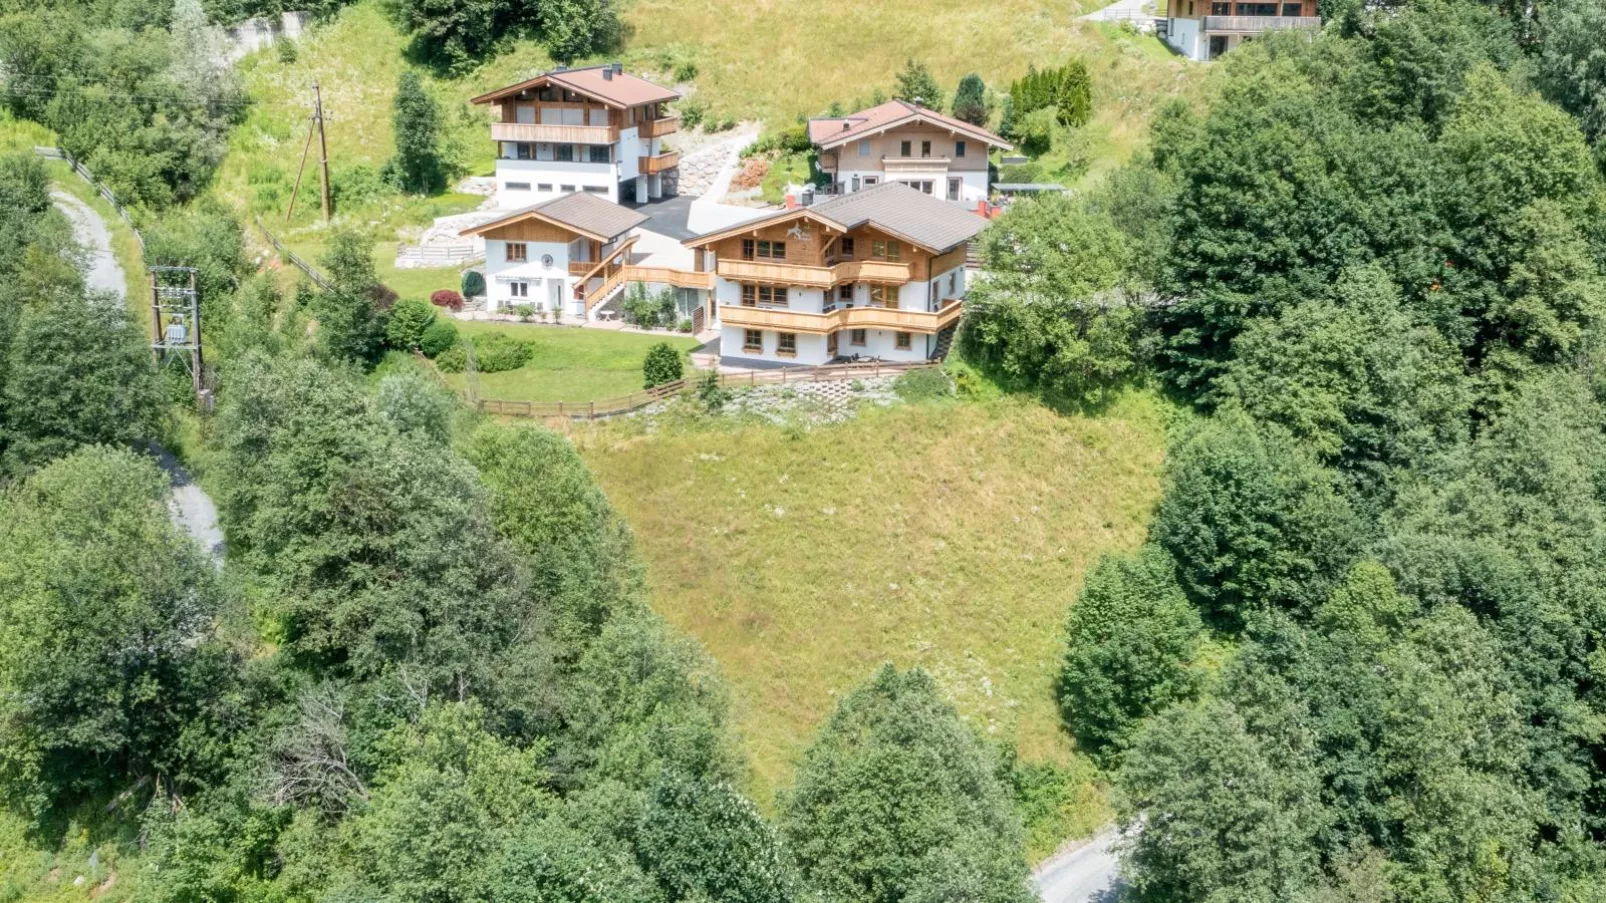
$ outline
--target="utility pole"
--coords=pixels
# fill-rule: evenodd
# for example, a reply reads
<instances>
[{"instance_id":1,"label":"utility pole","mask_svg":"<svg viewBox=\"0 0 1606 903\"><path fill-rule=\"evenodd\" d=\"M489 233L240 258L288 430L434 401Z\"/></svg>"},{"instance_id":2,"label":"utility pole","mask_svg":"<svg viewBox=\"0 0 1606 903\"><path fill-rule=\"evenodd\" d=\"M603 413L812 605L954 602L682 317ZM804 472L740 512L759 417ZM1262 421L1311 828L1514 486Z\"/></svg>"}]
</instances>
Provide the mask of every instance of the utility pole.
<instances>
[{"instance_id":1,"label":"utility pole","mask_svg":"<svg viewBox=\"0 0 1606 903\"><path fill-rule=\"evenodd\" d=\"M309 126L308 133L288 207L285 219L287 226L291 221L301 185L303 180L305 167L310 153L311 144L317 129L317 120L315 115L309 119Z\"/></svg>"},{"instance_id":2,"label":"utility pole","mask_svg":"<svg viewBox=\"0 0 1606 903\"><path fill-rule=\"evenodd\" d=\"M326 223L331 219L331 193L328 160L328 152L325 125L325 119L321 101L321 87L316 81L314 85L315 97L315 117L318 129L321 155L322 187L322 204L323 216Z\"/></svg>"}]
</instances>

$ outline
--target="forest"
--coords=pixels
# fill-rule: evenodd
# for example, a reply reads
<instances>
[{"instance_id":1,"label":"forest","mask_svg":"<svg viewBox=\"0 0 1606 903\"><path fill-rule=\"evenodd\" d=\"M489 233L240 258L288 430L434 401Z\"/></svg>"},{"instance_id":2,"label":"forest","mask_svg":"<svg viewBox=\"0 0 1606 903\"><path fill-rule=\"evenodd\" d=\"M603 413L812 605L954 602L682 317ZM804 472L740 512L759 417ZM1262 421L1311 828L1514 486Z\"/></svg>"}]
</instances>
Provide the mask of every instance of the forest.
<instances>
[{"instance_id":1,"label":"forest","mask_svg":"<svg viewBox=\"0 0 1606 903\"><path fill-rule=\"evenodd\" d=\"M1602 120L1606 6L1590 1L1530 7L1434 1L1328 8L1321 36L1261 41L1220 61L1202 109L1174 103L1156 117L1148 154L1084 196L1018 208L985 235L989 280L973 293L964 332L967 356L1010 384L1067 406L1095 407L1135 379L1178 400L1163 495L1143 548L1099 562L1070 610L1058 694L1068 730L1111 772L1128 841L1126 877L1139 901L1327 901L1597 900L1605 890L1601 654L1606 614L1606 462L1602 327L1606 304Z\"/></svg>"},{"instance_id":2,"label":"forest","mask_svg":"<svg viewBox=\"0 0 1606 903\"><path fill-rule=\"evenodd\" d=\"M1024 903L1032 898L1010 752L971 728L924 670L883 667L837 702L771 813L749 801L716 662L654 614L635 538L562 435L477 417L406 358L425 326L378 286L370 241L341 231L327 242L324 291L259 272L235 215L203 198L240 102L225 72L175 50L209 14L199 3L99 2L46 7L0 2L0 46L10 113L47 124L143 211L148 261L198 267L218 406L204 423L188 413L187 380L154 365L138 318L118 298L93 291L43 164L27 154L0 157L0 826L49 851L87 834L123 849L133 895L158 902L228 901ZM1103 769L1127 835L1123 873L1135 901L1586 901L1606 898L1606 377L1606 3L1572 0L1539 7L1454 0L1365 5L1334 0L1319 36L1273 36L1215 63L1202 102L1165 105L1140 156L1078 194L1018 203L982 235L985 271L969 298L954 369L1061 410L1096 412L1126 391L1162 395L1171 417L1164 492L1142 548L1102 559L1080 587L1068 587L1057 700L1069 735ZM153 445L178 446L217 497L228 554L214 561L171 521ZM466 31L419 27L420 50L450 68ZM472 20L492 29L552 27L537 18Z\"/></svg>"}]
</instances>

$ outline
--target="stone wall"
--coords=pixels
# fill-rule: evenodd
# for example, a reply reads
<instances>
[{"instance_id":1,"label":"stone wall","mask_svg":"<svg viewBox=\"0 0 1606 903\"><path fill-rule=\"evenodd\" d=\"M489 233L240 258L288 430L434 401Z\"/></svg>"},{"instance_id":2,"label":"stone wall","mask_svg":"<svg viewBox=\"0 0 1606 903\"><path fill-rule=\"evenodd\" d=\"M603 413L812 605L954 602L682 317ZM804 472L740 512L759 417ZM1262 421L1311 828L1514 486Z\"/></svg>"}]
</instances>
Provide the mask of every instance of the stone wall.
<instances>
[{"instance_id":1,"label":"stone wall","mask_svg":"<svg viewBox=\"0 0 1606 903\"><path fill-rule=\"evenodd\" d=\"M271 46L280 39L299 40L312 20L311 14L306 12L285 12L276 20L266 17L248 19L227 27L216 27L214 42L216 48L214 62L224 65L231 65L249 54Z\"/></svg>"}]
</instances>

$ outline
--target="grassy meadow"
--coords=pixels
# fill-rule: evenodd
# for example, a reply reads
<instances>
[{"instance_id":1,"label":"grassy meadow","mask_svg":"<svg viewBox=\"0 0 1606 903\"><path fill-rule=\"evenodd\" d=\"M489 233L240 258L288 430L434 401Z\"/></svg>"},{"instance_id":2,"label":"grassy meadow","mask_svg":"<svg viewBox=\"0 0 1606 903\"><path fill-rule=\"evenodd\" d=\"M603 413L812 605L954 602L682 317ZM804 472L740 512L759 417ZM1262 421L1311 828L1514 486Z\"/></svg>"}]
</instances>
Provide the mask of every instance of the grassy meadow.
<instances>
[{"instance_id":1,"label":"grassy meadow","mask_svg":"<svg viewBox=\"0 0 1606 903\"><path fill-rule=\"evenodd\" d=\"M496 331L535 345L533 360L521 369L477 375L479 397L489 399L544 402L598 400L627 394L642 389L642 362L650 346L665 341L684 353L699 344L692 338L670 333L644 334L548 325L457 321L460 336L471 338ZM442 375L454 390L461 392L466 388L464 373L446 373Z\"/></svg>"},{"instance_id":2,"label":"grassy meadow","mask_svg":"<svg viewBox=\"0 0 1606 903\"><path fill-rule=\"evenodd\" d=\"M1099 417L1063 416L1026 400L907 405L867 412L840 425L803 430L773 426L705 425L643 433L638 423L575 427L574 440L611 499L632 525L648 565L655 607L677 626L697 637L718 661L732 691L735 717L754 771L749 788L766 807L788 783L799 756L836 701L885 661L927 667L973 724L996 739L1014 739L1022 759L1070 762L1073 754L1056 712L1051 686L1062 650L1062 620L1087 568L1104 552L1139 545L1158 495L1163 449L1160 403L1136 394ZM1084 831L1102 823L1106 811L1084 812Z\"/></svg>"}]
</instances>

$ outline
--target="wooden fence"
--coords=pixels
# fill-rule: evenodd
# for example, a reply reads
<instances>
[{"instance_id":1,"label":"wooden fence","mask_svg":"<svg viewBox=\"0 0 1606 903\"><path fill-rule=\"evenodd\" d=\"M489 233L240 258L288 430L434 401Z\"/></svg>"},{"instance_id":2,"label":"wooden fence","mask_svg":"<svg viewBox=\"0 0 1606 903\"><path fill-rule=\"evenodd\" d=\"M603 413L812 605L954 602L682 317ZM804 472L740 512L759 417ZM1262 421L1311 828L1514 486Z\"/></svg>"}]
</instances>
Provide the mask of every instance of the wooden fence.
<instances>
[{"instance_id":1,"label":"wooden fence","mask_svg":"<svg viewBox=\"0 0 1606 903\"><path fill-rule=\"evenodd\" d=\"M599 419L628 413L673 396L695 391L704 376L698 375L624 396L585 402L537 402L478 399L478 410L492 415L533 418ZM720 386L732 388L777 384L782 385L870 378L941 366L937 362L923 361L906 363L874 362L749 371L742 373L720 373Z\"/></svg>"},{"instance_id":2,"label":"wooden fence","mask_svg":"<svg viewBox=\"0 0 1606 903\"><path fill-rule=\"evenodd\" d=\"M89 169L63 148L35 146L34 150L36 155L50 159L56 159L66 161L74 172L96 191L102 198L108 202L116 213L130 228L143 254L145 247L144 239L127 210L123 206L109 187L100 182Z\"/></svg>"},{"instance_id":3,"label":"wooden fence","mask_svg":"<svg viewBox=\"0 0 1606 903\"><path fill-rule=\"evenodd\" d=\"M256 227L281 258L303 272L309 279L325 291L333 291L332 286L317 270L292 251L277 238L263 223L260 217L253 217Z\"/></svg>"}]
</instances>

